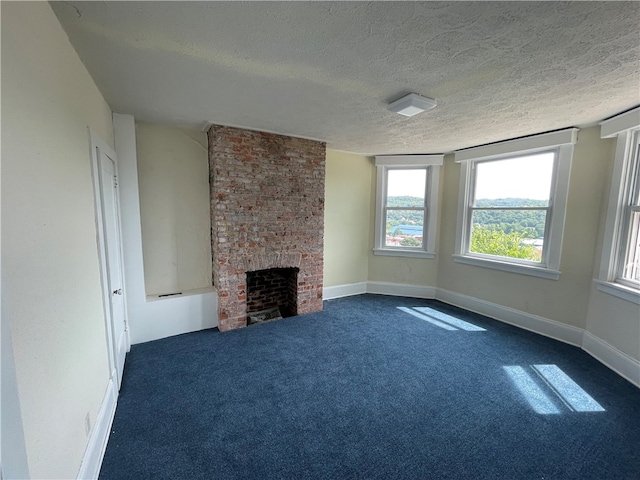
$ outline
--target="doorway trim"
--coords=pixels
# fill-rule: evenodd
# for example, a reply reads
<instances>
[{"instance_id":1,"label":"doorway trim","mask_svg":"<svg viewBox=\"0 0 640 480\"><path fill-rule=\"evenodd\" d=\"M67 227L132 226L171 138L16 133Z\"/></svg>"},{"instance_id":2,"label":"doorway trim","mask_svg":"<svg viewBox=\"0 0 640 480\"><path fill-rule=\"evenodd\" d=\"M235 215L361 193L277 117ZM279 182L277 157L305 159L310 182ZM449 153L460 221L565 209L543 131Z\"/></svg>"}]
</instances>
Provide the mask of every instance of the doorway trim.
<instances>
[{"instance_id":1,"label":"doorway trim","mask_svg":"<svg viewBox=\"0 0 640 480\"><path fill-rule=\"evenodd\" d=\"M106 245L103 224L102 203L99 168L99 152L102 151L113 159L117 170L117 158L115 152L98 136L88 127L90 154L90 160L95 212L97 250L100 266L101 287L103 300L103 309L109 370L109 380L97 416L91 429L86 449L80 467L77 479L89 479L98 477L108 442L112 424L114 419L119 390L117 364L115 356L116 348L114 340L109 286L107 268ZM125 306L124 310L126 351L130 351L130 341L126 305L126 292L124 298ZM125 290L124 279L124 265L122 265L122 278L123 291ZM122 264L122 242L120 238L120 256ZM116 200L119 206L119 195ZM121 227L118 232L121 238Z\"/></svg>"},{"instance_id":2,"label":"doorway trim","mask_svg":"<svg viewBox=\"0 0 640 480\"><path fill-rule=\"evenodd\" d=\"M106 243L103 219L103 201L101 193L99 154L100 150L114 160L117 176L117 157L115 151L89 128L91 154L90 156L96 220L96 228L98 252L100 267L101 282L107 346L109 361L109 369L110 375L119 391L118 378L122 376L122 372L118 372L116 354L116 341L113 329L113 314L111 306L111 292L109 286ZM126 286L124 282L124 267L122 245L122 233L121 225L118 226L120 257L124 302L124 314L126 351L130 351L130 334L128 324L126 301ZM118 190L116 188L116 195L118 207L118 221L120 224L120 214Z\"/></svg>"}]
</instances>

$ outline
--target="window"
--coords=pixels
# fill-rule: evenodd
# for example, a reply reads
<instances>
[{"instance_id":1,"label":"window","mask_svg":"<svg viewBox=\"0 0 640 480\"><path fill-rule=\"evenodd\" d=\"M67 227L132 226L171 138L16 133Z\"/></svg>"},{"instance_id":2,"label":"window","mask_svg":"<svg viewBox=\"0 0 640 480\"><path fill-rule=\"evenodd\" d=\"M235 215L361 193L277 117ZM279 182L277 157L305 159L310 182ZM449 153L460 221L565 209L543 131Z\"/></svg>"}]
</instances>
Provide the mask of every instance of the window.
<instances>
[{"instance_id":1,"label":"window","mask_svg":"<svg viewBox=\"0 0 640 480\"><path fill-rule=\"evenodd\" d=\"M386 192L384 206L385 236L384 247L396 247L401 246L423 248L424 242L424 224L427 217L426 189L429 172L428 167L408 169L392 168L386 168Z\"/></svg>"},{"instance_id":2,"label":"window","mask_svg":"<svg viewBox=\"0 0 640 480\"><path fill-rule=\"evenodd\" d=\"M570 168L573 146L577 137L577 128L478 147L456 152L456 161L461 163L461 179L456 252L453 259L458 262L558 280L563 230Z\"/></svg>"},{"instance_id":3,"label":"window","mask_svg":"<svg viewBox=\"0 0 640 480\"><path fill-rule=\"evenodd\" d=\"M608 215L606 221L601 264L599 277L596 282L600 290L627 300L640 304L640 107L601 123L601 138L617 137L617 141L609 202Z\"/></svg>"},{"instance_id":4,"label":"window","mask_svg":"<svg viewBox=\"0 0 640 480\"><path fill-rule=\"evenodd\" d=\"M374 255L385 255L433 258L435 254L435 237L437 202L437 188L439 180L439 168L443 160L443 155L407 155L405 156L376 156L377 180L375 242Z\"/></svg>"},{"instance_id":5,"label":"window","mask_svg":"<svg viewBox=\"0 0 640 480\"><path fill-rule=\"evenodd\" d=\"M556 151L551 151L528 156L478 162L473 167L473 198L470 208L470 237L469 252L474 254L504 257L526 263L539 264L543 262L544 245L548 238L546 224L551 212L551 187L556 157Z\"/></svg>"},{"instance_id":6,"label":"window","mask_svg":"<svg viewBox=\"0 0 640 480\"><path fill-rule=\"evenodd\" d=\"M630 194L622 213L621 258L619 269L618 281L636 289L640 289L640 159L640 147L639 143L640 135L637 130L633 135L632 147L628 158L629 168L626 180L626 189Z\"/></svg>"}]
</instances>

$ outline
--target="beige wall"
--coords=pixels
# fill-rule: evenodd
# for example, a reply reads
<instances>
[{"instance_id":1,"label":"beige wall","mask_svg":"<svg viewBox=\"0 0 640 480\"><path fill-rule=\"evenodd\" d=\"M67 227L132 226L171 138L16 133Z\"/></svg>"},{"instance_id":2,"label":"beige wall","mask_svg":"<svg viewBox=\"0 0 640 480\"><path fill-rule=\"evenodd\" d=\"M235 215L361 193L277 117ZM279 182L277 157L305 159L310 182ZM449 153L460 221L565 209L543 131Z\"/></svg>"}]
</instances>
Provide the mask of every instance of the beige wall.
<instances>
[{"instance_id":1,"label":"beige wall","mask_svg":"<svg viewBox=\"0 0 640 480\"><path fill-rule=\"evenodd\" d=\"M600 210L604 188L603 179L606 175L609 160L612 154L610 141L600 140L598 126L580 131L578 142L575 147L571 173L567 211L560 269L562 273L557 281L477 267L453 262L452 256L454 252L460 168L449 155L446 160L444 194L438 287L477 298L580 328L584 328L592 276L592 270Z\"/></svg>"},{"instance_id":2,"label":"beige wall","mask_svg":"<svg viewBox=\"0 0 640 480\"><path fill-rule=\"evenodd\" d=\"M586 324L586 330L593 335L631 357L640 361L640 307L636 304L599 291L594 285L592 288Z\"/></svg>"},{"instance_id":3,"label":"beige wall","mask_svg":"<svg viewBox=\"0 0 640 480\"><path fill-rule=\"evenodd\" d=\"M369 280L377 282L385 282L414 285L422 286L435 287L437 280L437 259L405 258L401 257L379 256L374 256L370 251L369 256Z\"/></svg>"},{"instance_id":4,"label":"beige wall","mask_svg":"<svg viewBox=\"0 0 640 480\"><path fill-rule=\"evenodd\" d=\"M2 217L3 227L2 258L3 322L8 316L12 336L16 379L30 473L33 478L76 478L86 446L85 415L89 414L93 425L109 380L97 245L90 158L88 126L108 143L113 146L111 111L70 44L47 2L2 2Z\"/></svg>"},{"instance_id":5,"label":"beige wall","mask_svg":"<svg viewBox=\"0 0 640 480\"><path fill-rule=\"evenodd\" d=\"M211 287L211 264L208 155L206 133L196 130L141 123L136 123L136 129L139 193L146 295L151 295L180 292Z\"/></svg>"},{"instance_id":6,"label":"beige wall","mask_svg":"<svg viewBox=\"0 0 640 480\"><path fill-rule=\"evenodd\" d=\"M324 276L324 286L340 285L368 281L368 254L372 247L371 188L375 170L372 159L367 157L330 150L326 152L325 200Z\"/></svg>"}]
</instances>

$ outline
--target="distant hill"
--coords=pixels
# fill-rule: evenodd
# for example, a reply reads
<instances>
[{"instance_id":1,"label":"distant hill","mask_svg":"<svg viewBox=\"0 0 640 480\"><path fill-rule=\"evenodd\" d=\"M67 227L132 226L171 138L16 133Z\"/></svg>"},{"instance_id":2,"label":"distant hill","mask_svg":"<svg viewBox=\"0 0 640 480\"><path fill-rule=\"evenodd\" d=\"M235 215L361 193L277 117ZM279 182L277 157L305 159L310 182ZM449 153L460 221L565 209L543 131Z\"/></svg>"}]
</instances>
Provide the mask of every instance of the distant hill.
<instances>
[{"instance_id":1,"label":"distant hill","mask_svg":"<svg viewBox=\"0 0 640 480\"><path fill-rule=\"evenodd\" d=\"M546 211L521 211L495 210L493 211L476 211L474 215L474 223L493 228L509 233L516 232L528 238L541 238L544 234ZM543 207L547 204L546 200L510 198L502 199L479 199L475 202L477 207ZM399 210L401 211L389 211L387 221L387 232L391 233L398 225L423 225L423 216L421 212ZM408 196L395 196L388 198L388 206L395 207L419 207L423 205L423 198Z\"/></svg>"},{"instance_id":2,"label":"distant hill","mask_svg":"<svg viewBox=\"0 0 640 480\"><path fill-rule=\"evenodd\" d=\"M422 207L424 203L424 199L416 197L408 196L393 196L388 198L387 206L392 207Z\"/></svg>"},{"instance_id":3,"label":"distant hill","mask_svg":"<svg viewBox=\"0 0 640 480\"><path fill-rule=\"evenodd\" d=\"M476 199L476 206L481 207L486 207L490 206L497 207L543 207L547 205L548 201L546 200L533 199L521 198L501 198L497 199Z\"/></svg>"},{"instance_id":4,"label":"distant hill","mask_svg":"<svg viewBox=\"0 0 640 480\"><path fill-rule=\"evenodd\" d=\"M543 237L546 217L546 212L542 210L538 211L524 211L495 210L491 211L476 211L474 214L474 223L489 227L493 227L506 233L517 232L529 238L538 238ZM492 206L495 207L543 207L547 206L547 200L512 198L505 198L503 199L480 199L476 200L476 207L483 207Z\"/></svg>"}]
</instances>

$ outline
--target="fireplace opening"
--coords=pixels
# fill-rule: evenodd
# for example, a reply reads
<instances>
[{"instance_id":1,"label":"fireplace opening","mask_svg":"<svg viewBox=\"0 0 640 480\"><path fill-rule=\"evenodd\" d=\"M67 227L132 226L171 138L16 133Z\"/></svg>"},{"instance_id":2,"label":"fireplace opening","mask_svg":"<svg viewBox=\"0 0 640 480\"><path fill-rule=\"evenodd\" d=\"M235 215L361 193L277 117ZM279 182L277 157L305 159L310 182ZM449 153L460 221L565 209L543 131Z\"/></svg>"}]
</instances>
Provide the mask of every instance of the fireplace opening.
<instances>
[{"instance_id":1,"label":"fireplace opening","mask_svg":"<svg viewBox=\"0 0 640 480\"><path fill-rule=\"evenodd\" d=\"M263 270L246 272L246 280L247 292L246 299L247 325L259 323L297 315L297 288L299 268L274 268Z\"/></svg>"}]
</instances>

